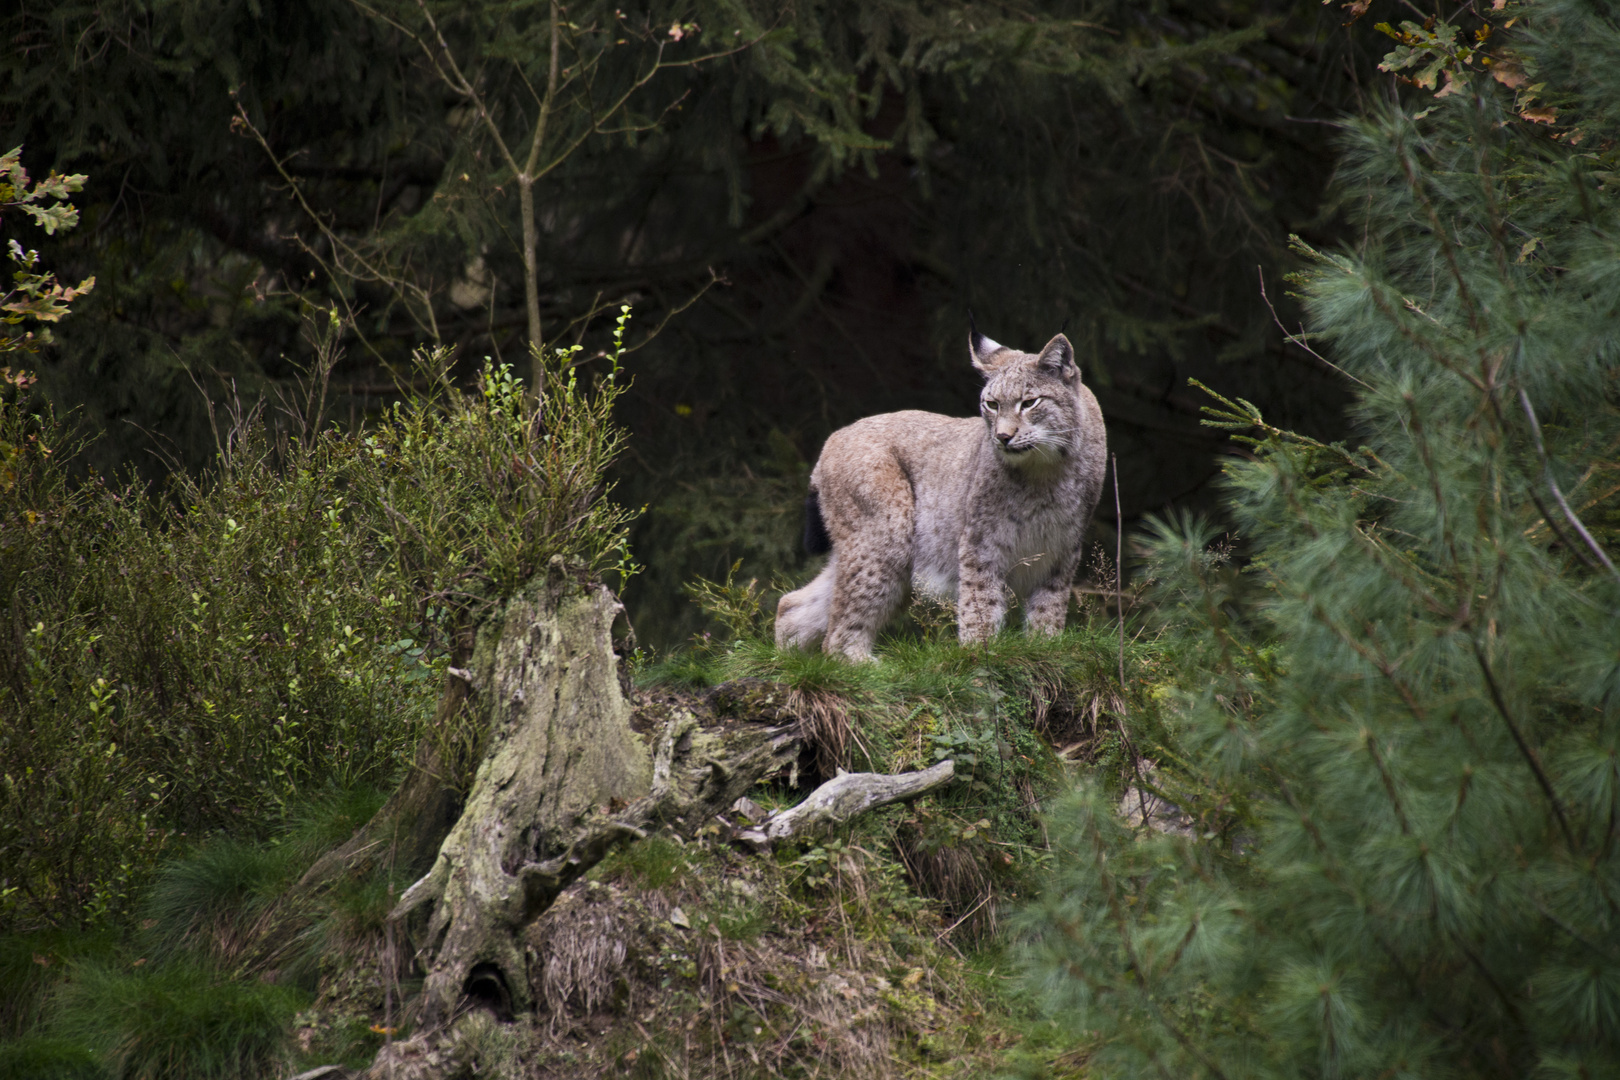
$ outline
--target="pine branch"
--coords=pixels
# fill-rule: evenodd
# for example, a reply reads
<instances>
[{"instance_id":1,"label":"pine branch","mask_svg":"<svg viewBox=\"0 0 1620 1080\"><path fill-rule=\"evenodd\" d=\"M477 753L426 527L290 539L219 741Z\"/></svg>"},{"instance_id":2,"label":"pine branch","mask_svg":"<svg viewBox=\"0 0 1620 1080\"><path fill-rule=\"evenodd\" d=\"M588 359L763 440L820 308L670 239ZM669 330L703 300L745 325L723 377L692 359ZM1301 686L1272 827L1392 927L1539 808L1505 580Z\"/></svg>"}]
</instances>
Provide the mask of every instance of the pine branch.
<instances>
[{"instance_id":1,"label":"pine branch","mask_svg":"<svg viewBox=\"0 0 1620 1080\"><path fill-rule=\"evenodd\" d=\"M1570 507L1552 473L1551 463L1544 446L1540 425L1533 406L1526 391L1520 387L1518 394L1521 405L1529 422L1534 443L1542 468L1543 478L1569 524L1573 527L1591 552L1616 580L1620 582L1620 571Z\"/></svg>"}]
</instances>

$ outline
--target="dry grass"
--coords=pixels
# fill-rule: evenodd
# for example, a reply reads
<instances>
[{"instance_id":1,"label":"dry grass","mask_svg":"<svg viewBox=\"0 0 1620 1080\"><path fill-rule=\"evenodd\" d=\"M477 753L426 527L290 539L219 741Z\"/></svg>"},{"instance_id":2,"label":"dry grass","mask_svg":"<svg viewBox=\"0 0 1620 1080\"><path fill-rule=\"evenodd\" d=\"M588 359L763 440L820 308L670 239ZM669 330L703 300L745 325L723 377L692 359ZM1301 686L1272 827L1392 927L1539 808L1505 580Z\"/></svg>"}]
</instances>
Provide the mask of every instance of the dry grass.
<instances>
[{"instance_id":1,"label":"dry grass","mask_svg":"<svg viewBox=\"0 0 1620 1080\"><path fill-rule=\"evenodd\" d=\"M525 933L533 998L548 1013L551 1033L557 1035L569 1014L593 1015L615 1004L629 1009L631 982L627 971L629 944L637 919L648 914L643 904L628 903L619 891L591 883L592 887L566 891Z\"/></svg>"},{"instance_id":2,"label":"dry grass","mask_svg":"<svg viewBox=\"0 0 1620 1080\"><path fill-rule=\"evenodd\" d=\"M999 925L996 880L987 866L987 853L984 849L965 845L940 845L928 842L915 829L905 829L896 838L895 849L912 887L920 894L940 902L947 932L974 943L993 937Z\"/></svg>"},{"instance_id":3,"label":"dry grass","mask_svg":"<svg viewBox=\"0 0 1620 1080\"><path fill-rule=\"evenodd\" d=\"M1059 755L1069 761L1089 763L1095 759L1099 738L1116 728L1117 718L1125 715L1127 705L1116 680L1099 678L1087 685L1066 688L1047 681L1042 682L1031 695L1031 719L1034 730L1041 734Z\"/></svg>"},{"instance_id":4,"label":"dry grass","mask_svg":"<svg viewBox=\"0 0 1620 1080\"><path fill-rule=\"evenodd\" d=\"M790 689L787 709L799 718L804 743L813 756L815 770L818 777L824 779L833 777L839 769L849 769L855 737L844 698L834 691L818 688Z\"/></svg>"}]
</instances>

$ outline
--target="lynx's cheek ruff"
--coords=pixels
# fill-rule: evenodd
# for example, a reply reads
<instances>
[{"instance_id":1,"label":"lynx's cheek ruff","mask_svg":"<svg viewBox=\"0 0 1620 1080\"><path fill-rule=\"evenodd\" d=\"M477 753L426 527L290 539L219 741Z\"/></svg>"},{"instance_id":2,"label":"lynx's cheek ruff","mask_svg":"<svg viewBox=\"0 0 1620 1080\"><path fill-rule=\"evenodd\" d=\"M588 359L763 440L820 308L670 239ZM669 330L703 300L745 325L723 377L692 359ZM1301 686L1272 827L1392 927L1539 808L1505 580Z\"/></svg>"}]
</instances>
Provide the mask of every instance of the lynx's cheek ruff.
<instances>
[{"instance_id":1,"label":"lynx's cheek ruff","mask_svg":"<svg viewBox=\"0 0 1620 1080\"><path fill-rule=\"evenodd\" d=\"M1025 625L1034 632L1058 633L1063 625L1082 540L1101 492L1106 456L1105 430L1095 398L1082 383L1069 341L1059 333L1037 355L1006 348L973 330L970 337L971 362L985 377L978 418L956 419L915 410L869 417L836 432L828 439L812 475L806 510L805 546L813 553L832 550L827 565L811 583L781 598L775 623L778 646L821 647L857 659L870 659L875 637L914 590L958 601L958 632L964 642L983 640L1003 625L1010 595L1022 604Z\"/></svg>"}]
</instances>

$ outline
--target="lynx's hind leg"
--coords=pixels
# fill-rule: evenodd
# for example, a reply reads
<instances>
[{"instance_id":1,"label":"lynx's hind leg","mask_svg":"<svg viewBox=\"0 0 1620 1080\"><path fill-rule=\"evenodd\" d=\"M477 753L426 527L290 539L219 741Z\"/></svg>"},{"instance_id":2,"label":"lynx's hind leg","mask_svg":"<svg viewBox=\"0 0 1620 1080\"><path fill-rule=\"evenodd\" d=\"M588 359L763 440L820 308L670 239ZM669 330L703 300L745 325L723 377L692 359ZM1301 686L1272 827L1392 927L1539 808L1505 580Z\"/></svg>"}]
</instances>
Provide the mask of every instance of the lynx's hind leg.
<instances>
[{"instance_id":1,"label":"lynx's hind leg","mask_svg":"<svg viewBox=\"0 0 1620 1080\"><path fill-rule=\"evenodd\" d=\"M828 621L825 651L843 654L855 660L870 659L877 634L903 604L909 592L914 540L915 505L910 483L898 462L889 457L865 461L855 477L845 476L846 487L837 493L833 514L829 515L839 560ZM826 484L821 492L824 505L831 503Z\"/></svg>"},{"instance_id":2,"label":"lynx's hind leg","mask_svg":"<svg viewBox=\"0 0 1620 1080\"><path fill-rule=\"evenodd\" d=\"M839 558L834 554L819 575L804 587L784 595L779 602L776 618L775 635L778 648L798 647L811 649L820 644L827 632L829 611Z\"/></svg>"}]
</instances>

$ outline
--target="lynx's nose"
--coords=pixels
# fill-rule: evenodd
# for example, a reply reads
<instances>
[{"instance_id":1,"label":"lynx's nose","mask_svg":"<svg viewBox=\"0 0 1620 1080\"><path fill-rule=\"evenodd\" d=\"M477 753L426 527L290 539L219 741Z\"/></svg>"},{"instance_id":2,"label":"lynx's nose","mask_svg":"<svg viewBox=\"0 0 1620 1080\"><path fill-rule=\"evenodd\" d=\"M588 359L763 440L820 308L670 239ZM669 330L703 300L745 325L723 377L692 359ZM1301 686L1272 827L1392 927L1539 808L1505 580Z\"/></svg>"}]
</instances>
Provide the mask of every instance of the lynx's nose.
<instances>
[{"instance_id":1,"label":"lynx's nose","mask_svg":"<svg viewBox=\"0 0 1620 1080\"><path fill-rule=\"evenodd\" d=\"M1014 436L1010 433L996 432L995 437L1000 443L1004 447L1008 445Z\"/></svg>"}]
</instances>

